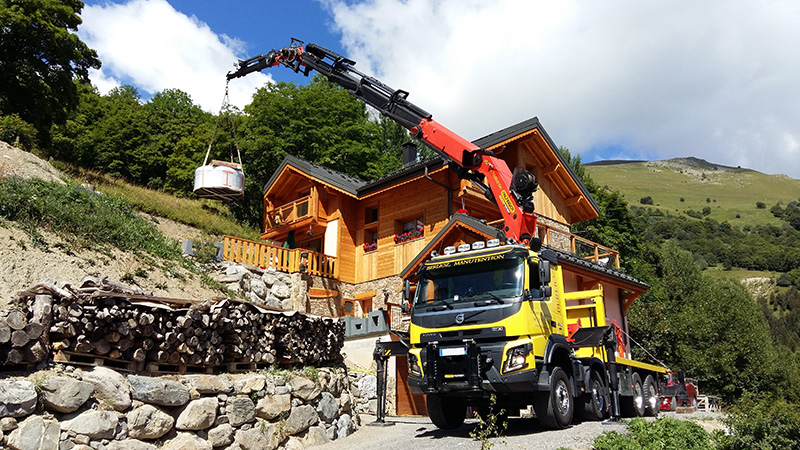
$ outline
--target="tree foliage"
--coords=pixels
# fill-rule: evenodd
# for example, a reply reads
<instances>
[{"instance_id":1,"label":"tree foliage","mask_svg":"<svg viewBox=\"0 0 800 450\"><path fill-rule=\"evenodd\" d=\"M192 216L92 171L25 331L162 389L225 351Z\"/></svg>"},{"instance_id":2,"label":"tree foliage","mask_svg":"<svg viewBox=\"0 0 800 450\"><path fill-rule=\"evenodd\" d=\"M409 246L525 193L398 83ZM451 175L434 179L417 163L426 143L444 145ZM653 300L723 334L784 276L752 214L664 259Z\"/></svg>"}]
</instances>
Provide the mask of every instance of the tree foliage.
<instances>
[{"instance_id":1,"label":"tree foliage","mask_svg":"<svg viewBox=\"0 0 800 450\"><path fill-rule=\"evenodd\" d=\"M242 126L241 148L248 167L245 191L245 218L252 222L261 221L263 187L286 155L290 154L364 180L374 179L399 167L400 155L394 150L383 151L394 138L390 127L380 125L371 119L365 104L318 74L305 87L283 82L259 89L254 96L252 103L245 107L246 117Z\"/></svg>"},{"instance_id":2,"label":"tree foliage","mask_svg":"<svg viewBox=\"0 0 800 450\"><path fill-rule=\"evenodd\" d=\"M0 68L0 110L7 114L14 113L37 129L44 144L48 143L51 123L64 123L69 112L77 106L78 94L73 78L88 80L88 69L101 67L96 52L85 45L74 32L82 22L79 15L85 3L78 0L0 0Z\"/></svg>"}]
</instances>

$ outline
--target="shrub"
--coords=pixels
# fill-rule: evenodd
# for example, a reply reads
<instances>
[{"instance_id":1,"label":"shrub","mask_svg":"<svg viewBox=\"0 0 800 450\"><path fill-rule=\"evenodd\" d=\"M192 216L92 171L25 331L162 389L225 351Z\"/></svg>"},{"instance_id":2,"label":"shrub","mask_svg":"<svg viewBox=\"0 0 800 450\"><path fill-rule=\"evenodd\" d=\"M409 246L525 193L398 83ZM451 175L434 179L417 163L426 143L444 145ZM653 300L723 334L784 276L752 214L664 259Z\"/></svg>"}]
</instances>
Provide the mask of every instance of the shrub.
<instances>
[{"instance_id":1,"label":"shrub","mask_svg":"<svg viewBox=\"0 0 800 450\"><path fill-rule=\"evenodd\" d=\"M651 196L647 196L640 199L640 203L644 205L653 205L654 203L654 202Z\"/></svg>"},{"instance_id":2,"label":"shrub","mask_svg":"<svg viewBox=\"0 0 800 450\"><path fill-rule=\"evenodd\" d=\"M756 201L756 205L757 209L766 209L766 204L763 202L759 202L761 201L757 202Z\"/></svg>"},{"instance_id":3,"label":"shrub","mask_svg":"<svg viewBox=\"0 0 800 450\"><path fill-rule=\"evenodd\" d=\"M729 415L726 422L732 433L725 440L721 448L725 450L743 450L747 449L762 450L780 449L785 450L800 450L800 406L786 402L785 400L767 397L758 398L749 394L744 396L743 400Z\"/></svg>"},{"instance_id":4,"label":"shrub","mask_svg":"<svg viewBox=\"0 0 800 450\"><path fill-rule=\"evenodd\" d=\"M30 151L36 146L36 130L34 126L23 120L16 114L13 114L0 117L0 140L19 147L26 151Z\"/></svg>"},{"instance_id":5,"label":"shrub","mask_svg":"<svg viewBox=\"0 0 800 450\"><path fill-rule=\"evenodd\" d=\"M598 450L641 450L713 450L717 448L713 437L700 426L691 422L667 418L662 418L654 422L649 422L641 418L633 418L630 423L628 429L631 435L623 435L613 431L605 433L594 441L594 448Z\"/></svg>"},{"instance_id":6,"label":"shrub","mask_svg":"<svg viewBox=\"0 0 800 450\"><path fill-rule=\"evenodd\" d=\"M706 216L710 215L711 211L711 208L708 206L707 206L703 208L702 213L705 217Z\"/></svg>"}]
</instances>

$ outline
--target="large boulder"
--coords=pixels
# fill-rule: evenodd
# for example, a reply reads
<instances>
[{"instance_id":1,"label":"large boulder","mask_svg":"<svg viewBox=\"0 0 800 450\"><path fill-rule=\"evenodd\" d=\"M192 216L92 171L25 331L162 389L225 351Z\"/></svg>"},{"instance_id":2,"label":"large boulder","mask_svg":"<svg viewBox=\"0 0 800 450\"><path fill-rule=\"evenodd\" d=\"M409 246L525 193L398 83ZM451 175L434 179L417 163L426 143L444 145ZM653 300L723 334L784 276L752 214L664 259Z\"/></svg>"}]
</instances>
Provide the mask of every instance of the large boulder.
<instances>
[{"instance_id":1,"label":"large boulder","mask_svg":"<svg viewBox=\"0 0 800 450\"><path fill-rule=\"evenodd\" d=\"M70 377L58 376L47 377L41 384L40 389L41 398L45 407L50 410L65 413L70 413L75 411L87 401L94 391L94 385L88 382L80 381Z\"/></svg>"},{"instance_id":2,"label":"large boulder","mask_svg":"<svg viewBox=\"0 0 800 450\"><path fill-rule=\"evenodd\" d=\"M118 423L118 418L116 413L110 411L88 410L76 415L73 414L66 416L60 423L61 430L85 435L93 439L111 439L115 436Z\"/></svg>"},{"instance_id":3,"label":"large boulder","mask_svg":"<svg viewBox=\"0 0 800 450\"><path fill-rule=\"evenodd\" d=\"M293 408L283 427L283 432L288 435L294 435L304 431L313 425L319 424L319 415L313 406L309 405L301 405Z\"/></svg>"},{"instance_id":4,"label":"large boulder","mask_svg":"<svg viewBox=\"0 0 800 450\"><path fill-rule=\"evenodd\" d=\"M234 429L230 424L224 423L226 424L221 424L209 430L207 438L212 447L220 447L230 445L234 440Z\"/></svg>"},{"instance_id":5,"label":"large boulder","mask_svg":"<svg viewBox=\"0 0 800 450\"><path fill-rule=\"evenodd\" d=\"M335 419L339 409L339 406L334 396L328 392L322 392L319 402L316 408L320 418L327 423L331 423Z\"/></svg>"},{"instance_id":6,"label":"large boulder","mask_svg":"<svg viewBox=\"0 0 800 450\"><path fill-rule=\"evenodd\" d=\"M256 405L256 413L257 417L271 420L281 416L287 416L291 408L291 394L276 394L259 399L258 403Z\"/></svg>"},{"instance_id":7,"label":"large boulder","mask_svg":"<svg viewBox=\"0 0 800 450\"><path fill-rule=\"evenodd\" d=\"M125 439L120 441L115 440L110 442L109 444L105 446L105 450L157 450L157 447L155 445L148 443L135 439ZM75 450L74 446L71 450Z\"/></svg>"},{"instance_id":8,"label":"large boulder","mask_svg":"<svg viewBox=\"0 0 800 450\"><path fill-rule=\"evenodd\" d=\"M215 422L218 403L216 397L207 397L195 400L188 403L178 417L175 423L176 430L203 430L212 426Z\"/></svg>"},{"instance_id":9,"label":"large boulder","mask_svg":"<svg viewBox=\"0 0 800 450\"><path fill-rule=\"evenodd\" d=\"M343 438L349 436L353 432L354 428L353 424L352 419L349 414L342 414L336 422L336 438L338 439Z\"/></svg>"},{"instance_id":10,"label":"large boulder","mask_svg":"<svg viewBox=\"0 0 800 450\"><path fill-rule=\"evenodd\" d=\"M252 400L248 397L234 397L228 399L226 405L226 414L229 420L231 426L236 427L254 420L256 415L256 409Z\"/></svg>"},{"instance_id":11,"label":"large boulder","mask_svg":"<svg viewBox=\"0 0 800 450\"><path fill-rule=\"evenodd\" d=\"M373 375L367 375L358 380L357 385L361 397L365 399L373 399L377 398L377 378Z\"/></svg>"},{"instance_id":12,"label":"large boulder","mask_svg":"<svg viewBox=\"0 0 800 450\"><path fill-rule=\"evenodd\" d=\"M238 445L243 450L273 450L277 448L281 441L281 437L278 428L277 424L262 422L262 424L246 430L238 430L235 434L235 445Z\"/></svg>"},{"instance_id":13,"label":"large boulder","mask_svg":"<svg viewBox=\"0 0 800 450\"><path fill-rule=\"evenodd\" d=\"M131 399L130 386L123 376L114 370L104 367L94 367L92 370L80 373L82 380L91 383L94 387L94 392L93 396L101 402L109 405L117 411L124 411L131 407Z\"/></svg>"},{"instance_id":14,"label":"large boulder","mask_svg":"<svg viewBox=\"0 0 800 450\"><path fill-rule=\"evenodd\" d=\"M46 420L41 416L31 416L19 424L18 428L12 431L8 437L7 442L8 447L15 450L57 450L59 441L60 431L58 423L52 420Z\"/></svg>"},{"instance_id":15,"label":"large boulder","mask_svg":"<svg viewBox=\"0 0 800 450\"><path fill-rule=\"evenodd\" d=\"M206 440L199 437L196 434L188 432L179 432L176 437L167 440L161 448L161 450L212 450L211 444Z\"/></svg>"},{"instance_id":16,"label":"large boulder","mask_svg":"<svg viewBox=\"0 0 800 450\"><path fill-rule=\"evenodd\" d=\"M0 380L0 417L21 417L29 415L35 410L38 398L34 383L26 380Z\"/></svg>"},{"instance_id":17,"label":"large boulder","mask_svg":"<svg viewBox=\"0 0 800 450\"><path fill-rule=\"evenodd\" d=\"M138 376L132 375L128 377L128 381L131 387L131 395L133 399L146 403L164 406L182 406L188 403L190 399L190 394L188 389L180 383L173 381L150 377Z\"/></svg>"},{"instance_id":18,"label":"large boulder","mask_svg":"<svg viewBox=\"0 0 800 450\"><path fill-rule=\"evenodd\" d=\"M172 416L151 405L146 404L132 410L127 414L128 434L129 438L142 439L156 439L162 437L173 428L174 420Z\"/></svg>"},{"instance_id":19,"label":"large boulder","mask_svg":"<svg viewBox=\"0 0 800 450\"><path fill-rule=\"evenodd\" d=\"M228 376L216 375L199 374L197 375L185 375L184 379L188 380L191 386L201 394L229 394L233 392L233 382Z\"/></svg>"},{"instance_id":20,"label":"large boulder","mask_svg":"<svg viewBox=\"0 0 800 450\"><path fill-rule=\"evenodd\" d=\"M306 402L312 401L320 395L321 391L318 384L311 380L305 377L297 375L294 375L290 378L289 383L292 388L292 394Z\"/></svg>"},{"instance_id":21,"label":"large boulder","mask_svg":"<svg viewBox=\"0 0 800 450\"><path fill-rule=\"evenodd\" d=\"M257 374L243 377L235 380L233 383L234 389L236 394L246 395L250 395L251 393L258 392L265 388L266 384L266 376Z\"/></svg>"}]
</instances>

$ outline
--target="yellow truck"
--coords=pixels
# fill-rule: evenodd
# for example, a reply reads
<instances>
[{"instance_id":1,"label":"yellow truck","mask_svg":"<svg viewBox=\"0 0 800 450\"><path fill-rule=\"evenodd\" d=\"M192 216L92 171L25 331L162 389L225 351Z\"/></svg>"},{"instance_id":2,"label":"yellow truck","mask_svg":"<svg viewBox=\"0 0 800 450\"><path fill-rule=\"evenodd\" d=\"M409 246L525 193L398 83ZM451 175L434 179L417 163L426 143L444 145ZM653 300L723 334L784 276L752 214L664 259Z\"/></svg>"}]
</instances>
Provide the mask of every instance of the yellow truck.
<instances>
[{"instance_id":1,"label":"yellow truck","mask_svg":"<svg viewBox=\"0 0 800 450\"><path fill-rule=\"evenodd\" d=\"M445 248L445 254L434 256L422 264L416 275L416 286L404 283L411 315L408 357L409 385L413 393L426 395L428 413L436 426L443 429L457 428L464 422L469 407L486 410L494 396L497 410L518 411L531 407L542 426L555 429L567 427L575 420L601 420L607 417L657 415L659 404L659 380L668 372L665 368L632 360L621 343L623 337L619 327L610 321L624 321L624 304L648 288L644 283L601 264L590 262L572 254L547 248L534 250L519 244L502 244L497 239Z\"/></svg>"}]
</instances>

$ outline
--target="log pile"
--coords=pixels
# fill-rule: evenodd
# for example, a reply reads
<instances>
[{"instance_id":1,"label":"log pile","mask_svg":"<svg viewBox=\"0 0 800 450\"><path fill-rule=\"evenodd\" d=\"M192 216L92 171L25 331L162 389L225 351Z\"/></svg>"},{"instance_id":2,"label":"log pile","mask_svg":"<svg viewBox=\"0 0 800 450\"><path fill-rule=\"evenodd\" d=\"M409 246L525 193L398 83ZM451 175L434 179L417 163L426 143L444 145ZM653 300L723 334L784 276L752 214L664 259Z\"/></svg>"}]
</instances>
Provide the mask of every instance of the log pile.
<instances>
[{"instance_id":1,"label":"log pile","mask_svg":"<svg viewBox=\"0 0 800 450\"><path fill-rule=\"evenodd\" d=\"M140 363L139 368L148 363L173 365L218 366L233 363L327 365L340 361L344 337L344 324L341 320L267 310L248 303L225 300L213 303L156 298L120 285L88 279L78 287L57 288L54 284L41 284L21 294L19 304L31 305L38 301L50 301L52 320L41 331L39 340L49 357L47 342L52 351L68 354L95 355L105 358ZM21 335L18 340L23 355L35 345L30 339L23 342ZM18 317L24 309L11 314L15 335L22 322ZM36 327L31 327L31 336L36 334ZM0 325L0 341L4 337Z\"/></svg>"},{"instance_id":2,"label":"log pile","mask_svg":"<svg viewBox=\"0 0 800 450\"><path fill-rule=\"evenodd\" d=\"M35 295L28 299L21 307L8 310L0 313L0 364L11 366L36 364L47 359L49 355L47 336L49 331L52 302L51 297Z\"/></svg>"}]
</instances>

